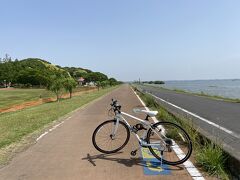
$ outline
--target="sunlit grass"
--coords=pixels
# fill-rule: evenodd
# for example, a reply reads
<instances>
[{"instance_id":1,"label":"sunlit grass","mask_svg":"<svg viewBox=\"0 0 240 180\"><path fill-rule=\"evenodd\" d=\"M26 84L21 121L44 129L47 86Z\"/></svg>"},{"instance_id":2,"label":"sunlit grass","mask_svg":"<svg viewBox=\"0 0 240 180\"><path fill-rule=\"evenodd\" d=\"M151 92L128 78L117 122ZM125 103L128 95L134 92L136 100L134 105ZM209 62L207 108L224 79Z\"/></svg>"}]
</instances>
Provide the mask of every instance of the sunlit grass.
<instances>
[{"instance_id":1,"label":"sunlit grass","mask_svg":"<svg viewBox=\"0 0 240 180\"><path fill-rule=\"evenodd\" d=\"M204 145L200 146L196 153L196 160L199 166L201 167L207 172L211 175L217 176L219 178L224 179L228 179L228 177L225 171L226 168L225 165L227 158L226 154L224 152L221 147L211 142L209 142L205 141Z\"/></svg>"},{"instance_id":2,"label":"sunlit grass","mask_svg":"<svg viewBox=\"0 0 240 180\"><path fill-rule=\"evenodd\" d=\"M34 132L35 131L40 129L46 125L74 110L109 92L116 87L111 88L103 89L102 90L89 93L82 94L81 96L76 96L71 99L66 99L59 102L55 102L47 103L37 106L14 112L5 113L0 115L0 149L11 144L19 141L25 136Z\"/></svg>"},{"instance_id":3,"label":"sunlit grass","mask_svg":"<svg viewBox=\"0 0 240 180\"><path fill-rule=\"evenodd\" d=\"M53 96L54 96L54 94L44 89L16 89L12 90L1 90L0 93L0 109L9 107L10 106L17 104L20 104L29 101L37 100L41 98L47 98Z\"/></svg>"}]
</instances>

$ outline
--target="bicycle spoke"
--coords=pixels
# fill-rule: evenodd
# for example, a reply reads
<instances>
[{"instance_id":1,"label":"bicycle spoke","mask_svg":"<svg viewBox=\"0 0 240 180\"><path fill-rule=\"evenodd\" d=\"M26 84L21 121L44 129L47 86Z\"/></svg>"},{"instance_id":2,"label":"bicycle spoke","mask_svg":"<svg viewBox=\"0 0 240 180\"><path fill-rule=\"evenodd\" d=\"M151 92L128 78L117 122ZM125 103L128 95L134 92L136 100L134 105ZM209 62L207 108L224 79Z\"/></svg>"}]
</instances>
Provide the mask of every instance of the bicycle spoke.
<instances>
[{"instance_id":1,"label":"bicycle spoke","mask_svg":"<svg viewBox=\"0 0 240 180\"><path fill-rule=\"evenodd\" d=\"M165 136L164 137L160 137L158 133L162 134L162 131L158 132L159 131L155 131L149 130L148 135L148 143L153 144L154 142L157 143L157 141L161 141L163 143L159 143L160 148L164 148L163 161L164 162L168 164L175 165L182 163L188 159L191 154L192 150L192 146L191 141L189 137L185 131L180 127L179 126L169 122L160 122L155 124L161 125L161 128L164 129ZM153 147L149 147L149 148L153 155L159 159L161 159L160 154L160 152ZM178 154L182 154L179 157Z\"/></svg>"},{"instance_id":2,"label":"bicycle spoke","mask_svg":"<svg viewBox=\"0 0 240 180\"><path fill-rule=\"evenodd\" d=\"M130 134L127 126L120 122L119 123L118 127L117 127L115 135L112 134L115 129L114 130L116 123L114 120L110 120L103 123L94 131L93 138L93 142L95 147L100 151L106 153L115 152L119 150L125 146L129 139Z\"/></svg>"}]
</instances>

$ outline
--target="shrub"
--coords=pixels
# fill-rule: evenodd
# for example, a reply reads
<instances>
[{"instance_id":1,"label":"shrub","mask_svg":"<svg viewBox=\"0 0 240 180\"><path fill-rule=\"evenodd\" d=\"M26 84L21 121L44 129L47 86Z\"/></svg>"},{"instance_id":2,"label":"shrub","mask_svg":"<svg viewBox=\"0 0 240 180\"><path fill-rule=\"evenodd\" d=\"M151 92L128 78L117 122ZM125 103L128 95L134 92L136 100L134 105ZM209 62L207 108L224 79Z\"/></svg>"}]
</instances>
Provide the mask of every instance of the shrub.
<instances>
[{"instance_id":1,"label":"shrub","mask_svg":"<svg viewBox=\"0 0 240 180\"><path fill-rule=\"evenodd\" d=\"M225 166L227 158L226 154L224 152L221 147L217 145L212 142L205 141L204 145L200 146L196 153L196 158L197 164L201 167L211 175L213 175L217 176L222 179L228 179L228 177L225 171Z\"/></svg>"}]
</instances>

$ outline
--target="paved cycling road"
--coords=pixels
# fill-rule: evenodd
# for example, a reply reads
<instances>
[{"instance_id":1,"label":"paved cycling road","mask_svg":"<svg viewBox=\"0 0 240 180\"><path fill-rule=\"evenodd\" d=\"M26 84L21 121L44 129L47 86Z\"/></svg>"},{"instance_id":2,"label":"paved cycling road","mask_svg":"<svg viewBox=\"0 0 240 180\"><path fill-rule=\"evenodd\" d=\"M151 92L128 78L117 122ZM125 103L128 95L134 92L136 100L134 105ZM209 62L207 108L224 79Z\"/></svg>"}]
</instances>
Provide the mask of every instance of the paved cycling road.
<instances>
[{"instance_id":1,"label":"paved cycling road","mask_svg":"<svg viewBox=\"0 0 240 180\"><path fill-rule=\"evenodd\" d=\"M182 166L176 167L169 166L172 175L166 175L150 176L144 175L142 159L137 155L135 158L130 156L130 153L133 148L133 144L137 147L137 143L131 139L127 146L123 150L123 151L114 155L103 155L94 149L91 140L92 133L97 125L108 118L107 110L108 110L110 101L113 97L119 100L123 107L124 111L131 113L133 108L141 104L133 92L128 85L124 85L111 93L79 110L71 116L71 118L67 120L57 128L41 138L38 142L26 150L26 151L19 154L6 166L0 170L0 180L34 180L38 179L51 180L57 179L72 180L76 179L87 180L95 179L100 180L121 180L126 179L130 180L135 179L139 180L144 179L191 179L186 170Z\"/></svg>"},{"instance_id":2,"label":"paved cycling road","mask_svg":"<svg viewBox=\"0 0 240 180\"><path fill-rule=\"evenodd\" d=\"M220 141L223 141L224 147L231 154L240 160L240 103L234 103L211 99L206 97L202 97L194 95L188 94L180 93L155 87L147 86L138 86L148 92L168 102L173 104L199 116L205 120L193 117L193 122L205 133L209 136L211 136L216 139L216 137L220 138ZM171 105L161 102L173 111L180 113L189 114ZM222 129L217 128L216 124L222 127ZM205 119L211 122L209 123L206 122ZM214 125L211 124L213 121Z\"/></svg>"}]
</instances>

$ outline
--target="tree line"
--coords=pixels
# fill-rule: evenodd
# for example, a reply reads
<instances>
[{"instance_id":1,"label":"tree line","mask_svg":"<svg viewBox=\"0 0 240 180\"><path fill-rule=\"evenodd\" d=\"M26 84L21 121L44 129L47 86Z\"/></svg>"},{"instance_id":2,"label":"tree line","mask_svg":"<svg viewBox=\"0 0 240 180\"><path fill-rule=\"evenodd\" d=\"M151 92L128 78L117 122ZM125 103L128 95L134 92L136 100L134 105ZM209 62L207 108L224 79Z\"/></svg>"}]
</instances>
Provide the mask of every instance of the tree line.
<instances>
[{"instance_id":1,"label":"tree line","mask_svg":"<svg viewBox=\"0 0 240 180\"><path fill-rule=\"evenodd\" d=\"M100 72L93 72L87 69L72 67L63 67L56 65L56 66L47 61L41 59L35 58L31 58L20 60L17 59L13 60L8 54L4 58L0 58L0 86L3 87L38 87L46 88L50 90L56 94L58 100L59 100L60 93L63 88L70 93L70 98L72 95L73 89L78 85L78 80L81 76L84 80L83 84L87 84L91 82L99 88L101 87L112 86L119 84L120 82L113 78L108 78L108 76Z\"/></svg>"},{"instance_id":2,"label":"tree line","mask_svg":"<svg viewBox=\"0 0 240 180\"><path fill-rule=\"evenodd\" d=\"M143 82L139 81L135 81L132 83L141 84L139 83L152 84L165 84L165 82L163 81L158 80L154 81L141 81Z\"/></svg>"},{"instance_id":3,"label":"tree line","mask_svg":"<svg viewBox=\"0 0 240 180\"><path fill-rule=\"evenodd\" d=\"M162 81L156 80L158 81L144 81L141 83L154 84L166 84L164 83L166 82Z\"/></svg>"}]
</instances>

